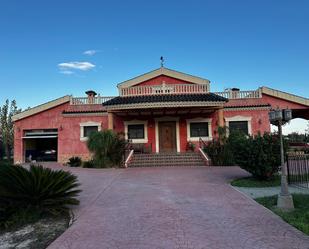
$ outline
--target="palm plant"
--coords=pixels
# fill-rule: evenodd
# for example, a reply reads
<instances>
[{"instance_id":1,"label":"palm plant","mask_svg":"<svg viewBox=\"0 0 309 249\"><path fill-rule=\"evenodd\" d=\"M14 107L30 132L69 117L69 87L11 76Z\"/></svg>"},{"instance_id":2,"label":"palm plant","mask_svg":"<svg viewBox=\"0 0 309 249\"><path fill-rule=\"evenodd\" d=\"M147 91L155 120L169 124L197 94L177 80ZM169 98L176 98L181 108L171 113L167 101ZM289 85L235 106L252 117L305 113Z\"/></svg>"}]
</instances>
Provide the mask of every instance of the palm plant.
<instances>
[{"instance_id":1,"label":"palm plant","mask_svg":"<svg viewBox=\"0 0 309 249\"><path fill-rule=\"evenodd\" d=\"M76 197L82 191L76 188L80 185L77 180L77 177L70 173L62 170L53 170L39 166L31 165L29 169L24 168L20 166L4 166L0 168L0 202L1 206L10 208L11 209L33 209L43 213L57 214L68 210L70 205L78 205L79 201Z\"/></svg>"},{"instance_id":2,"label":"palm plant","mask_svg":"<svg viewBox=\"0 0 309 249\"><path fill-rule=\"evenodd\" d=\"M119 165L121 163L125 146L125 140L123 139L117 134L110 130L105 130L98 132L94 132L90 134L87 145L89 150L93 153L93 159L96 167L107 167Z\"/></svg>"}]
</instances>

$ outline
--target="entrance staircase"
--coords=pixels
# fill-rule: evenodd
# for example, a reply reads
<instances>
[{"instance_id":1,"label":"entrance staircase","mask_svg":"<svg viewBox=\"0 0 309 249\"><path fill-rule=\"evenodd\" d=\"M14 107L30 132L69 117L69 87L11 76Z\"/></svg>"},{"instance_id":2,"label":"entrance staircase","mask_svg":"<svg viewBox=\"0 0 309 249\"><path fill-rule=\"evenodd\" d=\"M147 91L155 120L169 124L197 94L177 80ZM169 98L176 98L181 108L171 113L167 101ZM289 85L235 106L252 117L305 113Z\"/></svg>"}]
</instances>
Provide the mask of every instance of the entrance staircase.
<instances>
[{"instance_id":1,"label":"entrance staircase","mask_svg":"<svg viewBox=\"0 0 309 249\"><path fill-rule=\"evenodd\" d=\"M174 166L205 166L206 164L202 157L199 153L190 152L187 152L183 153L160 153L138 154L134 154L132 158L128 164L128 167L151 167Z\"/></svg>"}]
</instances>

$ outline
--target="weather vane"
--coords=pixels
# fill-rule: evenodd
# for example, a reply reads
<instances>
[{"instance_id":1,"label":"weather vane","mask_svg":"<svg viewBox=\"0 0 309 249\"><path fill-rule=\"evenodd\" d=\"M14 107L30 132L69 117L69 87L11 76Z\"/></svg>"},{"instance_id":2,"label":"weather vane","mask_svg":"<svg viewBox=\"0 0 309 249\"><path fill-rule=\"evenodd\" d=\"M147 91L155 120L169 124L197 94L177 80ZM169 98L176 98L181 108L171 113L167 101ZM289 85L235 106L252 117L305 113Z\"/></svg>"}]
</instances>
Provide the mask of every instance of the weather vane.
<instances>
[{"instance_id":1,"label":"weather vane","mask_svg":"<svg viewBox=\"0 0 309 249\"><path fill-rule=\"evenodd\" d=\"M160 58L161 63L161 67L165 66L164 65L164 59L162 55Z\"/></svg>"}]
</instances>

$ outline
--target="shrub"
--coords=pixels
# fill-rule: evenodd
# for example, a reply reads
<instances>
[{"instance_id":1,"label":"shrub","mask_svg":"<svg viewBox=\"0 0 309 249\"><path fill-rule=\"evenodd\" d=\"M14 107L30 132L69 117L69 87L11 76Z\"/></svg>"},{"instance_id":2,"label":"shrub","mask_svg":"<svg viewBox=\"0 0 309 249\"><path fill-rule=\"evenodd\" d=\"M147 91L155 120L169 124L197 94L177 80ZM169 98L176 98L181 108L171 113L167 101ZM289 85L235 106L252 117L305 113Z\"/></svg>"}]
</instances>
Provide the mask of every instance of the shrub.
<instances>
[{"instance_id":1,"label":"shrub","mask_svg":"<svg viewBox=\"0 0 309 249\"><path fill-rule=\"evenodd\" d=\"M235 165L234 155L233 154L231 146L228 142L227 144L228 139L227 134L227 127L218 127L217 133L219 138L212 140L204 150L210 157L212 160L212 164L216 166L228 166Z\"/></svg>"},{"instance_id":2,"label":"shrub","mask_svg":"<svg viewBox=\"0 0 309 249\"><path fill-rule=\"evenodd\" d=\"M95 168L95 164L93 160L91 160L83 162L83 168Z\"/></svg>"},{"instance_id":3,"label":"shrub","mask_svg":"<svg viewBox=\"0 0 309 249\"><path fill-rule=\"evenodd\" d=\"M212 164L216 166L228 166L235 165L234 158L231 150L229 144L222 144L218 141L214 140L213 141L209 143L207 147L204 149L207 154L208 154L212 161Z\"/></svg>"},{"instance_id":4,"label":"shrub","mask_svg":"<svg viewBox=\"0 0 309 249\"><path fill-rule=\"evenodd\" d=\"M119 166L123 159L123 154L125 147L125 139L121 138L119 134L117 134L110 130L105 130L98 132L94 132L90 134L87 145L89 150L93 153L93 159L96 167L100 168L104 168L114 166Z\"/></svg>"},{"instance_id":5,"label":"shrub","mask_svg":"<svg viewBox=\"0 0 309 249\"><path fill-rule=\"evenodd\" d=\"M272 178L274 174L278 172L279 167L281 163L280 160L280 141L278 137L267 133L262 136L260 134L255 137L251 136L246 140L242 141L242 143L237 145L239 147L234 146L233 151L236 156L236 163L242 168L249 172L255 177L262 180L266 180Z\"/></svg>"},{"instance_id":6,"label":"shrub","mask_svg":"<svg viewBox=\"0 0 309 249\"><path fill-rule=\"evenodd\" d=\"M263 136L259 134L256 136L248 136L240 132L234 132L230 134L228 138L224 135L224 129L219 132L219 138L213 141L205 148L205 152L209 155L214 165L238 165L252 174L256 179L265 180L272 178L278 171L280 164L280 141L278 136L265 133Z\"/></svg>"},{"instance_id":7,"label":"shrub","mask_svg":"<svg viewBox=\"0 0 309 249\"><path fill-rule=\"evenodd\" d=\"M24 168L20 166L6 166L0 168L0 198L2 217L7 217L7 218L20 210L35 210L37 213L58 214L69 210L68 205L78 205L79 201L76 197L80 191L76 188L80 185L77 181L77 177L70 173L62 170L55 171L48 168L44 168L40 166L31 165L29 169Z\"/></svg>"},{"instance_id":8,"label":"shrub","mask_svg":"<svg viewBox=\"0 0 309 249\"><path fill-rule=\"evenodd\" d=\"M82 161L80 157L73 157L69 158L68 166L69 165L71 167L78 167L82 165Z\"/></svg>"}]
</instances>

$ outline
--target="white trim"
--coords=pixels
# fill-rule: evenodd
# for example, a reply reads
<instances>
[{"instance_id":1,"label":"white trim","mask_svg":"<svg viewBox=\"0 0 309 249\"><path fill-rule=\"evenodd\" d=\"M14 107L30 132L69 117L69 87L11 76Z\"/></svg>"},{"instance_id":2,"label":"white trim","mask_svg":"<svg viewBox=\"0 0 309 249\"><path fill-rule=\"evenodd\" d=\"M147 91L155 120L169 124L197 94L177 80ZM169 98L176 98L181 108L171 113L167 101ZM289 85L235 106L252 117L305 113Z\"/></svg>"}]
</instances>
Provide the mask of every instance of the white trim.
<instances>
[{"instance_id":1,"label":"white trim","mask_svg":"<svg viewBox=\"0 0 309 249\"><path fill-rule=\"evenodd\" d=\"M94 112L90 113L92 112L88 113L79 112L73 113L62 113L62 116L65 117L81 117L85 116L89 117L89 116L93 117L98 116L107 116L107 112L105 111L101 112Z\"/></svg>"},{"instance_id":2,"label":"white trim","mask_svg":"<svg viewBox=\"0 0 309 249\"><path fill-rule=\"evenodd\" d=\"M144 139L131 139L129 140L133 143L148 143L148 121L142 120L133 120L129 121L124 121L125 131L125 139L128 140L128 125L144 125Z\"/></svg>"},{"instance_id":3,"label":"white trim","mask_svg":"<svg viewBox=\"0 0 309 249\"><path fill-rule=\"evenodd\" d=\"M17 114L15 114L12 118L13 122L17 121L24 118L31 116L36 114L47 110L55 107L61 105L70 101L70 96L68 95L62 97L45 103L34 107Z\"/></svg>"},{"instance_id":4,"label":"white trim","mask_svg":"<svg viewBox=\"0 0 309 249\"><path fill-rule=\"evenodd\" d=\"M180 152L180 130L179 121L179 117L170 117L169 116L165 117L155 118L155 137L156 149L156 153L159 153L159 130L158 123L166 121L166 122L171 121L176 121L176 148L177 152Z\"/></svg>"},{"instance_id":5,"label":"white trim","mask_svg":"<svg viewBox=\"0 0 309 249\"><path fill-rule=\"evenodd\" d=\"M226 117L225 120L226 127L229 127L229 122L232 121L247 121L248 125L248 134L251 135L252 135L252 124L251 126L252 117L250 116L242 116L239 115L231 117Z\"/></svg>"},{"instance_id":6,"label":"white trim","mask_svg":"<svg viewBox=\"0 0 309 249\"><path fill-rule=\"evenodd\" d=\"M209 136L205 137L201 137L204 141L211 141L213 137L212 136L212 119L210 118L196 118L192 119L188 119L186 120L187 124L187 141L199 141L199 139L200 137L191 137L190 134L190 124L192 123L203 122L208 123L208 132Z\"/></svg>"},{"instance_id":7,"label":"white trim","mask_svg":"<svg viewBox=\"0 0 309 249\"><path fill-rule=\"evenodd\" d=\"M44 138L58 138L58 136L56 135L50 135L48 136L24 136L21 138L25 139L29 139Z\"/></svg>"},{"instance_id":8,"label":"white trim","mask_svg":"<svg viewBox=\"0 0 309 249\"><path fill-rule=\"evenodd\" d=\"M270 110L271 108L271 107L269 104L268 106L264 106L248 107L244 106L242 107L224 107L224 111L240 111L255 110Z\"/></svg>"},{"instance_id":9,"label":"white trim","mask_svg":"<svg viewBox=\"0 0 309 249\"><path fill-rule=\"evenodd\" d=\"M80 141L87 141L88 139L88 137L85 137L84 134L84 127L91 126L96 126L98 127L98 131L101 131L101 122L97 122L90 121L86 122L80 123Z\"/></svg>"}]
</instances>

